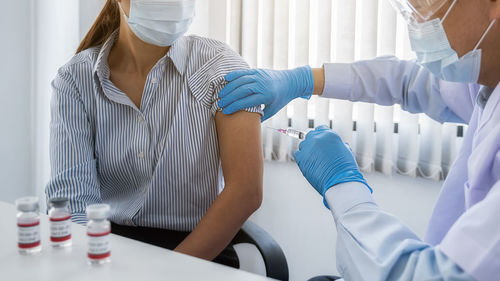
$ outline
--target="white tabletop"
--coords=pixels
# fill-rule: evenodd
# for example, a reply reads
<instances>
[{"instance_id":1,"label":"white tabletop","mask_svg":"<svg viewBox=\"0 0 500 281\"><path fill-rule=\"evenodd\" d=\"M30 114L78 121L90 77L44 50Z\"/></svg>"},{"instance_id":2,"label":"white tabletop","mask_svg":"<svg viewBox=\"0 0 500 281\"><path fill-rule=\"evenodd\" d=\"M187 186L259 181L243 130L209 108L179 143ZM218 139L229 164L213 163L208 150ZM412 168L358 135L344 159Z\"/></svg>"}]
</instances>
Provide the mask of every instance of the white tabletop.
<instances>
[{"instance_id":1,"label":"white tabletop","mask_svg":"<svg viewBox=\"0 0 500 281\"><path fill-rule=\"evenodd\" d=\"M96 266L87 265L86 254L87 239L85 227L76 224L72 225L73 246L65 249L53 249L49 242L49 228L47 216L42 215L41 220L42 246L42 252L32 256L23 256L18 253L17 240L16 211L12 204L0 202L0 280L49 280L53 281L66 280L171 280L270 280L264 277L192 257L116 235L111 235L111 262L107 264Z\"/></svg>"}]
</instances>

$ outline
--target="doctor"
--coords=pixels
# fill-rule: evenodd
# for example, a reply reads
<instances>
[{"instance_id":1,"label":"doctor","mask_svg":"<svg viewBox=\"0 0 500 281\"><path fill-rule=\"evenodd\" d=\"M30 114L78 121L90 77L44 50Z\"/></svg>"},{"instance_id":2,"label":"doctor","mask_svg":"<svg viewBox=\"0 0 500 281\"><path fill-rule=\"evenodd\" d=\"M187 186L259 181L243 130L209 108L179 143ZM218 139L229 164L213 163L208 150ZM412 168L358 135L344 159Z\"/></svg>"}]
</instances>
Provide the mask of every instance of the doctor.
<instances>
[{"instance_id":1,"label":"doctor","mask_svg":"<svg viewBox=\"0 0 500 281\"><path fill-rule=\"evenodd\" d=\"M338 231L337 252L338 270L345 280L500 280L500 26L495 22L500 16L500 0L390 0L408 21L412 47L417 55L417 62L398 60L394 58L383 58L346 64L325 64L322 69L301 68L286 71L256 70L237 71L226 76L229 83L220 93L220 104L228 115L240 109L261 104L266 104L264 120L272 116L293 99L300 97L309 98L313 93L329 98L369 102L385 105L400 104L404 110L415 113L423 112L439 122L461 122L469 125L462 149L443 187L431 219L426 237L423 241L395 217L380 210L372 197L370 187L361 174L351 152L337 134L326 127L320 127L308 134L295 155L299 167L312 186L324 197L324 202L331 209ZM328 276L317 280L332 280Z\"/></svg>"}]
</instances>

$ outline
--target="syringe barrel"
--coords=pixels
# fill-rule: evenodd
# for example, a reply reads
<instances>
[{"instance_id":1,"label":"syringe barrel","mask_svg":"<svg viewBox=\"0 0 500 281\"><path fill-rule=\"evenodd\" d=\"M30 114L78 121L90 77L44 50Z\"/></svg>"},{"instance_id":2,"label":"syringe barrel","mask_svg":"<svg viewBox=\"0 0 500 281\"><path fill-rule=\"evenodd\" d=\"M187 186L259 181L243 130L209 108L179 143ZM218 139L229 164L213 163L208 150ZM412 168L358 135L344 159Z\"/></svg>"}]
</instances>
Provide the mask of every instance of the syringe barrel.
<instances>
[{"instance_id":1,"label":"syringe barrel","mask_svg":"<svg viewBox=\"0 0 500 281\"><path fill-rule=\"evenodd\" d=\"M302 140L305 139L306 134L303 132L293 129L289 128L288 130L287 128L287 135L294 138Z\"/></svg>"}]
</instances>

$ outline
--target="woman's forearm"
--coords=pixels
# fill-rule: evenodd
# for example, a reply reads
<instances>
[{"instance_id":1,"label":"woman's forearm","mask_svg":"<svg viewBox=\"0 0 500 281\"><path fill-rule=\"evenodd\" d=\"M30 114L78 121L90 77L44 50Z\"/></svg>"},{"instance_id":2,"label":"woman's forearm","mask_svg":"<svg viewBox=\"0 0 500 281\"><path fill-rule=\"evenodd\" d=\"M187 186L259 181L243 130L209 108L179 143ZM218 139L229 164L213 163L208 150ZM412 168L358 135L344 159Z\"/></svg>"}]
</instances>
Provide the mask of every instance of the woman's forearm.
<instances>
[{"instance_id":1,"label":"woman's forearm","mask_svg":"<svg viewBox=\"0 0 500 281\"><path fill-rule=\"evenodd\" d=\"M262 196L261 192L255 192L255 194L250 194L244 190L234 189L227 185L224 190L218 197L194 230L175 250L175 251L208 260L212 260L220 254L231 241L251 214L259 208L262 200Z\"/></svg>"}]
</instances>

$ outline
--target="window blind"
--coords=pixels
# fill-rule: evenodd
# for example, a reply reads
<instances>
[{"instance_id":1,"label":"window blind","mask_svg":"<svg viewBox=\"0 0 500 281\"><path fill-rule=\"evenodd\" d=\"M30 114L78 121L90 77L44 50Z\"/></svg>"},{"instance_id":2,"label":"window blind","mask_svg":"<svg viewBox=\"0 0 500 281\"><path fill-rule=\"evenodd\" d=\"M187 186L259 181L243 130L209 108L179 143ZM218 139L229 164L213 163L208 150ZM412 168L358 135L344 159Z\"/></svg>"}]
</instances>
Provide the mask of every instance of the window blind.
<instances>
[{"instance_id":1,"label":"window blind","mask_svg":"<svg viewBox=\"0 0 500 281\"><path fill-rule=\"evenodd\" d=\"M287 69L308 64L312 67L321 67L324 62L346 63L362 59L369 59L384 55L394 55L402 59L413 59L408 39L406 25L386 0L209 0L199 1L197 18L192 31L227 42L245 58L251 67L279 69ZM298 141L275 133L265 128L293 128L306 131L320 125L328 125L338 132L345 141L350 143L361 170L365 172L379 171L385 174L398 173L414 177L418 176L436 180L444 179L460 148L465 127L452 124L441 125L422 114L412 114L402 111L399 106L387 107L370 104L312 97L310 101L297 99L272 118L262 124L265 159L275 161L292 161L294 152L298 145Z\"/></svg>"}]
</instances>

